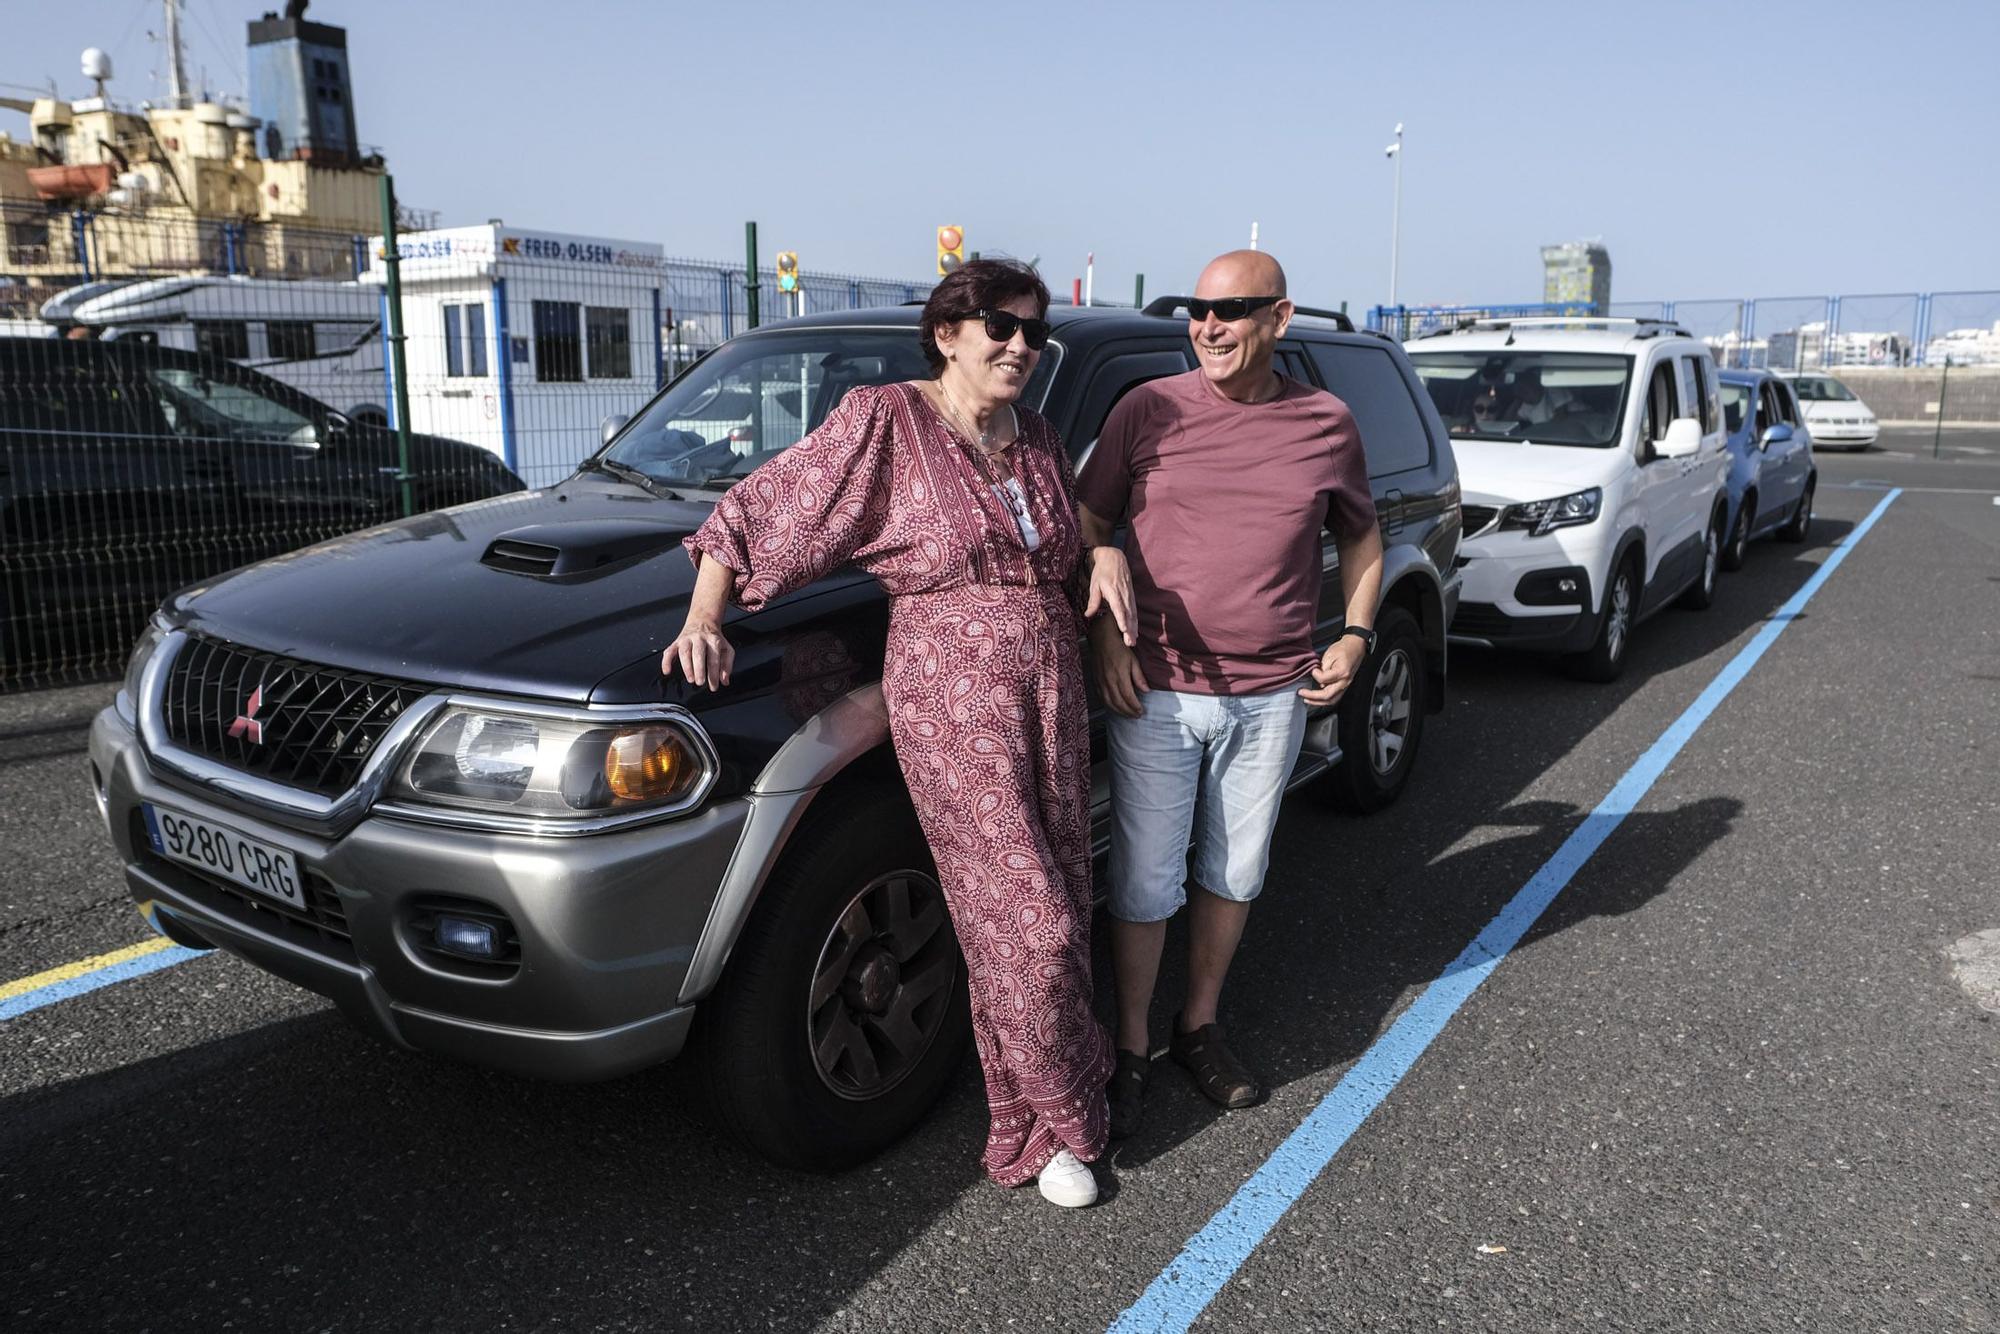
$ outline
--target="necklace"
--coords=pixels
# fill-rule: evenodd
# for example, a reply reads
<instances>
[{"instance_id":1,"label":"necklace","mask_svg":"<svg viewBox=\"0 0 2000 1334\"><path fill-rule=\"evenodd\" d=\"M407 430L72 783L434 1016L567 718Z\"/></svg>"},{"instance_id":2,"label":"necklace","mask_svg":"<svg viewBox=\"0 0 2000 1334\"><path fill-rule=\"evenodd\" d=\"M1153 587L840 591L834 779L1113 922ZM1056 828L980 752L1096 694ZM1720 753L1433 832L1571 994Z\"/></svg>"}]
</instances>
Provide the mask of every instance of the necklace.
<instances>
[{"instance_id":1,"label":"necklace","mask_svg":"<svg viewBox=\"0 0 2000 1334\"><path fill-rule=\"evenodd\" d=\"M962 409L941 377L937 383L964 441L978 452L990 456L1002 452L1019 434L1018 417L1012 404L1008 404L1010 420L1011 436L1007 444L995 445L999 433L995 430L977 431L972 427L969 416Z\"/></svg>"}]
</instances>

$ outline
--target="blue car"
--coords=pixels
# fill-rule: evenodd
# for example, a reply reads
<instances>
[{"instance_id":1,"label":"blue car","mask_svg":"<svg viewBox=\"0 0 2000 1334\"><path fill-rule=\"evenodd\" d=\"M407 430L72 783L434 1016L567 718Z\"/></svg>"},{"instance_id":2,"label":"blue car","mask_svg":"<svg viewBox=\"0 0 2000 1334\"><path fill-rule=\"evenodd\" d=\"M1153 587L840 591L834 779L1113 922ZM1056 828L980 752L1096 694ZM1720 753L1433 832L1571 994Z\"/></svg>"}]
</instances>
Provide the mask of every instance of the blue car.
<instances>
[{"instance_id":1,"label":"blue car","mask_svg":"<svg viewBox=\"0 0 2000 1334\"><path fill-rule=\"evenodd\" d=\"M1774 531L1783 541L1804 542L1810 528L1816 473L1811 438L1791 384L1766 370L1723 370L1719 375L1730 464L1727 480L1726 539L1719 558L1724 569L1741 569L1750 540Z\"/></svg>"}]
</instances>

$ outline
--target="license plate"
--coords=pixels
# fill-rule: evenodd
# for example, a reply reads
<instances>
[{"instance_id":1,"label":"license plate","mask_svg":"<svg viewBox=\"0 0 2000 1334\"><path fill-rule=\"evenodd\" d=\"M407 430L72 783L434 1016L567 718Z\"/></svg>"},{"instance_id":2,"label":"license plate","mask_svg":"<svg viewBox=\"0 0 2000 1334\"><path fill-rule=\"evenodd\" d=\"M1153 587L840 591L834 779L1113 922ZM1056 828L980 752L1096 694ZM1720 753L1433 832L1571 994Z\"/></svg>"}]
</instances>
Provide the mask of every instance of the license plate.
<instances>
[{"instance_id":1,"label":"license plate","mask_svg":"<svg viewBox=\"0 0 2000 1334\"><path fill-rule=\"evenodd\" d=\"M254 839L225 826L145 802L142 807L153 849L160 855L230 881L302 912L307 908L294 853Z\"/></svg>"}]
</instances>

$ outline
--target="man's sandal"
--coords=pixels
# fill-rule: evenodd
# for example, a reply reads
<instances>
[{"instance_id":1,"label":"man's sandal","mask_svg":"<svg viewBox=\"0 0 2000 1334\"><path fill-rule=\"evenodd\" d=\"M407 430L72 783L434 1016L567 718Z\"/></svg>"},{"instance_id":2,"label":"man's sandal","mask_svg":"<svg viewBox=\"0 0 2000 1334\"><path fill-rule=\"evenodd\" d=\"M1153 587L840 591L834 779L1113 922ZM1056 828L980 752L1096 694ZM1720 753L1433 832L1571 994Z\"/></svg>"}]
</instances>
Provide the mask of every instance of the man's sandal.
<instances>
[{"instance_id":1,"label":"man's sandal","mask_svg":"<svg viewBox=\"0 0 2000 1334\"><path fill-rule=\"evenodd\" d=\"M1176 1019L1170 1047L1170 1057L1190 1071L1198 1089L1215 1104L1228 1109L1246 1108L1258 1102L1264 1093L1261 1085L1225 1044L1220 1023L1210 1023L1190 1032L1183 1032Z\"/></svg>"},{"instance_id":2,"label":"man's sandal","mask_svg":"<svg viewBox=\"0 0 2000 1334\"><path fill-rule=\"evenodd\" d=\"M1144 1095L1151 1067L1150 1057L1121 1050L1116 1053L1116 1066L1107 1086L1109 1113L1109 1136L1113 1139L1125 1139L1138 1132L1143 1117Z\"/></svg>"}]
</instances>

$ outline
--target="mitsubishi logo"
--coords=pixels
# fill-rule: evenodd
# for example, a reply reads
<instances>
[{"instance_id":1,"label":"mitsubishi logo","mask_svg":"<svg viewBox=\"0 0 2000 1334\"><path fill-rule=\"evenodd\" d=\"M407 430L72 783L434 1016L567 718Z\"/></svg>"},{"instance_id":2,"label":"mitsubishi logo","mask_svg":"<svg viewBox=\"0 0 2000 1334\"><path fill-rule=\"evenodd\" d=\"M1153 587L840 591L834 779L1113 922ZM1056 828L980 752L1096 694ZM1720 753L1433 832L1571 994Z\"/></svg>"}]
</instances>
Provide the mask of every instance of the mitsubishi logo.
<instances>
[{"instance_id":1,"label":"mitsubishi logo","mask_svg":"<svg viewBox=\"0 0 2000 1334\"><path fill-rule=\"evenodd\" d=\"M251 694L243 713L232 722L227 734L231 738L246 738L252 744L261 744L263 737L263 725L255 716L262 704L262 683Z\"/></svg>"}]
</instances>

